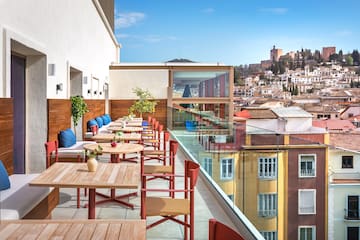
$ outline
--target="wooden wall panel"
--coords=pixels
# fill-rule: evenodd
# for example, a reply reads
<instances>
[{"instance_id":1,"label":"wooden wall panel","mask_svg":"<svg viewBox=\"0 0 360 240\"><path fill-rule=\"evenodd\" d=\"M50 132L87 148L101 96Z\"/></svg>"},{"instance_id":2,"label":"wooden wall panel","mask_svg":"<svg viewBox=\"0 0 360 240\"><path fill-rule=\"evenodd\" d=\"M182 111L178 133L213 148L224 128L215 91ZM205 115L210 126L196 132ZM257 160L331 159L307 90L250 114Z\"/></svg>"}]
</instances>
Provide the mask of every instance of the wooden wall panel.
<instances>
[{"instance_id":1,"label":"wooden wall panel","mask_svg":"<svg viewBox=\"0 0 360 240\"><path fill-rule=\"evenodd\" d=\"M87 130L87 121L91 119L93 119L104 114L105 114L105 100L92 100L89 99L85 100L87 107L89 111L84 115L82 123L83 135L84 137Z\"/></svg>"},{"instance_id":2,"label":"wooden wall panel","mask_svg":"<svg viewBox=\"0 0 360 240\"><path fill-rule=\"evenodd\" d=\"M9 175L13 174L13 99L9 98L0 98L0 127L0 159L3 163Z\"/></svg>"},{"instance_id":3,"label":"wooden wall panel","mask_svg":"<svg viewBox=\"0 0 360 240\"><path fill-rule=\"evenodd\" d=\"M129 114L128 110L130 107L136 100L110 100L110 104L109 108L111 118L114 120ZM143 115L143 119L147 119L149 115L152 116L156 117L156 119L161 123L159 124L163 124L165 129L166 129L167 125L167 99L160 99L162 100L157 100L158 102L155 111L155 113L144 113Z\"/></svg>"},{"instance_id":4,"label":"wooden wall panel","mask_svg":"<svg viewBox=\"0 0 360 240\"><path fill-rule=\"evenodd\" d=\"M70 99L48 99L48 141L57 140L57 135L59 131L64 130L71 127L71 103Z\"/></svg>"}]
</instances>

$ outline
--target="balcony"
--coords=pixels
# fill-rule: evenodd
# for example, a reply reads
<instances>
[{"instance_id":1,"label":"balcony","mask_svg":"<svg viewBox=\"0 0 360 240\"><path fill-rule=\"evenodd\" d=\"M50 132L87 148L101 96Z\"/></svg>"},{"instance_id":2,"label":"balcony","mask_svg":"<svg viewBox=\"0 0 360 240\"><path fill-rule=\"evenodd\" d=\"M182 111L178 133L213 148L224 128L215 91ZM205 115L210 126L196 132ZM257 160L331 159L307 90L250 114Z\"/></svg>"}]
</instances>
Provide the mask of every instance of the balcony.
<instances>
[{"instance_id":1,"label":"balcony","mask_svg":"<svg viewBox=\"0 0 360 240\"><path fill-rule=\"evenodd\" d=\"M195 239L200 240L208 239L208 219L215 218L224 223L237 230L247 239L263 239L261 235L251 223L246 218L242 213L229 207L229 203L220 196L216 188L211 185L202 173L196 187L195 206ZM76 189L60 189L60 204L56 207L52 213L52 219L87 219L87 208L76 208ZM129 201L135 204L134 211L112 203L103 204L96 206L96 218L101 219L140 219L140 192L138 192L138 197L130 197ZM147 231L147 239L183 239L183 227L171 221L166 222L148 230ZM182 151L178 151L176 158L176 170L179 174L183 172L183 160L189 157ZM156 185L156 188L167 187L167 182L160 180L149 181L148 185L150 188ZM81 206L87 203L88 198L81 194ZM118 189L117 194L129 192L128 190L122 190ZM100 190L100 192L109 194L109 190ZM105 162L109 160L103 157L99 160ZM152 220L149 217L148 223ZM175 184L181 184L180 181Z\"/></svg>"},{"instance_id":2,"label":"balcony","mask_svg":"<svg viewBox=\"0 0 360 240\"><path fill-rule=\"evenodd\" d=\"M354 220L359 221L360 219L359 210L357 209L344 209L345 214L344 219L347 220Z\"/></svg>"}]
</instances>

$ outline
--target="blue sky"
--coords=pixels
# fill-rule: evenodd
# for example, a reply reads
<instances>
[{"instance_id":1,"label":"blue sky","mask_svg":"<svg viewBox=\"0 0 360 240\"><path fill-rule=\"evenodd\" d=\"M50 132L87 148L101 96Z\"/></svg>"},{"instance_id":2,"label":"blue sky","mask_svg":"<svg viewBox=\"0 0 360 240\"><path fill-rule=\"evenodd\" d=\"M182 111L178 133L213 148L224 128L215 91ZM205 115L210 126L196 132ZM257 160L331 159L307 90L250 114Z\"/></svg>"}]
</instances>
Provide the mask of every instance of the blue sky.
<instances>
[{"instance_id":1,"label":"blue sky","mask_svg":"<svg viewBox=\"0 0 360 240\"><path fill-rule=\"evenodd\" d=\"M360 48L360 30L358 16L360 5L359 0L253 0L115 0L115 32L118 42L122 45L120 62L164 62L176 58L186 58L197 62L214 63L219 62L228 65L235 65L255 63L268 59L270 50L274 45L286 52L299 50L303 48L320 50L325 46L336 46L338 52L341 48L345 54Z\"/></svg>"}]
</instances>

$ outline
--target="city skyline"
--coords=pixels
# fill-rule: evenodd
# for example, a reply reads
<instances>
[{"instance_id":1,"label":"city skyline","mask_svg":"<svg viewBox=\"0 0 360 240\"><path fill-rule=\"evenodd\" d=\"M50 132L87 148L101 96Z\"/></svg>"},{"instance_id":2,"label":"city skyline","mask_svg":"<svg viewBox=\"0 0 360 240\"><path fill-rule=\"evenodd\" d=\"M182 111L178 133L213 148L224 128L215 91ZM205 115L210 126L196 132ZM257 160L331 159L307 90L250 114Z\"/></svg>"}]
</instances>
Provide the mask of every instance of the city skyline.
<instances>
[{"instance_id":1,"label":"city skyline","mask_svg":"<svg viewBox=\"0 0 360 240\"><path fill-rule=\"evenodd\" d=\"M358 48L357 40L360 39L360 32L356 24L357 10L360 6L360 2L353 0L314 1L306 0L299 2L281 0L264 2L259 0L242 2L234 0L223 1L213 0L191 2L191 4L176 0L170 2L159 0L155 2L141 0L133 1L115 0L115 35L122 46L120 62L163 62L177 58L183 58L198 62L219 62L228 65L234 65L258 63L262 60L270 59L270 49L274 46L283 49L284 54L290 51L296 51L302 48L321 51L322 47L335 46L337 52L342 49L344 54L349 53Z\"/></svg>"}]
</instances>

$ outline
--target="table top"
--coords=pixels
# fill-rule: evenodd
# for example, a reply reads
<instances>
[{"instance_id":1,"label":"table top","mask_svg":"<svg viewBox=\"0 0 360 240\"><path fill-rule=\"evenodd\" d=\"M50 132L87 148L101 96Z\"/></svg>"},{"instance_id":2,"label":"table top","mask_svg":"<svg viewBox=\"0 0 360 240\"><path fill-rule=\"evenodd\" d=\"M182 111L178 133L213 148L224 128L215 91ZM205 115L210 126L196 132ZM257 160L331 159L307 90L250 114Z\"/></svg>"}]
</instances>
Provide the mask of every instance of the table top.
<instances>
[{"instance_id":1,"label":"table top","mask_svg":"<svg viewBox=\"0 0 360 240\"><path fill-rule=\"evenodd\" d=\"M141 134L139 133L124 133L120 136L116 136L116 141L140 141L141 139ZM111 142L114 138L115 134L113 133L100 133L93 136L91 138L92 140L97 141L102 141Z\"/></svg>"},{"instance_id":2,"label":"table top","mask_svg":"<svg viewBox=\"0 0 360 240\"><path fill-rule=\"evenodd\" d=\"M129 122L126 122L126 126L129 127L142 127L142 121L133 121ZM121 127L123 126L123 122L114 122L110 123L109 127Z\"/></svg>"},{"instance_id":3,"label":"table top","mask_svg":"<svg viewBox=\"0 0 360 240\"><path fill-rule=\"evenodd\" d=\"M118 154L123 154L141 152L144 148L144 146L140 144L128 143L117 143L116 147L112 147L110 143L96 143L92 144L88 144L84 145L84 149L92 151L96 149L99 144L103 149L102 150L103 153Z\"/></svg>"},{"instance_id":4,"label":"table top","mask_svg":"<svg viewBox=\"0 0 360 240\"><path fill-rule=\"evenodd\" d=\"M0 233L1 239L56 239L105 239L119 239L123 240L131 239L146 240L146 220L113 220L115 219L107 220L102 219L100 220L86 220L72 219L70 220L13 220L9 221L3 220L0 224Z\"/></svg>"},{"instance_id":5,"label":"table top","mask_svg":"<svg viewBox=\"0 0 360 240\"><path fill-rule=\"evenodd\" d=\"M110 126L106 129L109 131L116 132L116 131L129 132L142 132L143 130L143 128L141 127L123 127L125 128L118 126L120 127L113 126L115 127Z\"/></svg>"},{"instance_id":6,"label":"table top","mask_svg":"<svg viewBox=\"0 0 360 240\"><path fill-rule=\"evenodd\" d=\"M128 119L127 117L123 117L121 118L120 118L114 121L115 122L121 122L125 121L130 122L142 122L143 120L143 118L136 118Z\"/></svg>"},{"instance_id":7,"label":"table top","mask_svg":"<svg viewBox=\"0 0 360 240\"><path fill-rule=\"evenodd\" d=\"M29 183L32 186L46 186L57 187L80 188L126 188L137 189L140 182L140 168L138 164L114 163L105 163L99 162L95 172L89 172L86 163L56 162Z\"/></svg>"}]
</instances>

